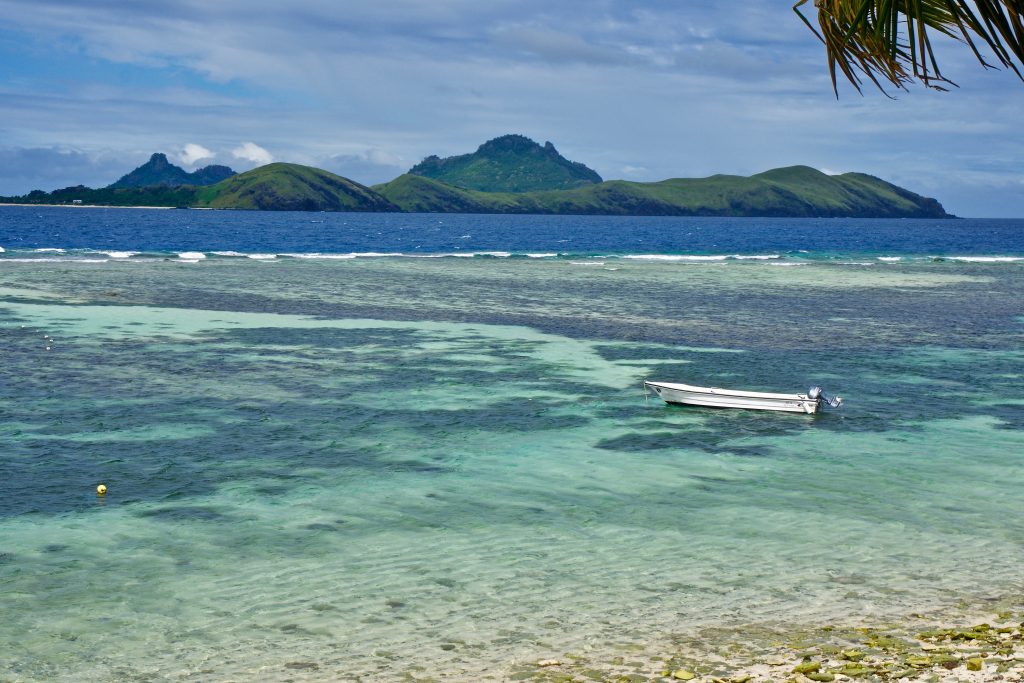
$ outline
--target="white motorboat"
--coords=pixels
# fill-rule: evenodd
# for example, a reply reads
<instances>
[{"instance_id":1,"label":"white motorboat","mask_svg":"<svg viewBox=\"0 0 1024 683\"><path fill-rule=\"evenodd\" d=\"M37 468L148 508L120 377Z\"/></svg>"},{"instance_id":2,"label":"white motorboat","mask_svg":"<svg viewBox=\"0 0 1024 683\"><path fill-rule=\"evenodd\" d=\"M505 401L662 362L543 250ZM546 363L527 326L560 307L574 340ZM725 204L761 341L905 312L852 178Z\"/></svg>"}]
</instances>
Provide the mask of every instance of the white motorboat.
<instances>
[{"instance_id":1,"label":"white motorboat","mask_svg":"<svg viewBox=\"0 0 1024 683\"><path fill-rule=\"evenodd\" d=\"M813 387L805 394L770 393L697 386L675 383L644 381L645 394L649 388L668 403L724 408L734 408L767 410L815 414L823 404L836 408L842 404L841 397L827 397L820 387Z\"/></svg>"}]
</instances>

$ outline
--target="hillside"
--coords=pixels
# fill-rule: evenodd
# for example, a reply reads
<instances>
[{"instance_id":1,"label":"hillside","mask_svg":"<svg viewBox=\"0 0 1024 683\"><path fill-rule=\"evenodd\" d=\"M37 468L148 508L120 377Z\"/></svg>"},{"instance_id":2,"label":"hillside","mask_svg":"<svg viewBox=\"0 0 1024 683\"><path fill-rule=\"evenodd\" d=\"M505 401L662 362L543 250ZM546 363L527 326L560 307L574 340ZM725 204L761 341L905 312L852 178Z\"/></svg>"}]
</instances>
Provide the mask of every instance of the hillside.
<instances>
[{"instance_id":1,"label":"hillside","mask_svg":"<svg viewBox=\"0 0 1024 683\"><path fill-rule=\"evenodd\" d=\"M240 174L206 187L153 185L143 187L91 189L83 186L70 187L48 193L37 190L21 197L0 198L0 201L36 204L78 204L107 206L135 206L311 211L401 211L398 207L363 185L319 169L294 164L274 163Z\"/></svg>"},{"instance_id":2,"label":"hillside","mask_svg":"<svg viewBox=\"0 0 1024 683\"><path fill-rule=\"evenodd\" d=\"M474 153L444 158L431 155L409 170L409 174L431 178L462 189L490 192L522 192L569 189L602 182L598 174L581 163L569 161L560 154L549 141L542 146L522 135L506 135L483 143Z\"/></svg>"},{"instance_id":3,"label":"hillside","mask_svg":"<svg viewBox=\"0 0 1024 683\"><path fill-rule=\"evenodd\" d=\"M205 186L214 184L234 175L234 171L227 166L217 165L206 166L191 173L169 162L165 154L155 152L148 161L110 185L105 189L136 188L155 186L177 187L184 185Z\"/></svg>"},{"instance_id":4,"label":"hillside","mask_svg":"<svg viewBox=\"0 0 1024 683\"><path fill-rule=\"evenodd\" d=\"M444 177L479 178L489 172L495 184L521 188L533 183L545 186L567 182L582 183L566 189L494 191L466 188L421 174L408 173L371 188L326 171L296 164L274 163L205 186L150 183L141 187L111 187L96 189L78 186L47 192L36 190L22 197L0 197L0 202L116 206L152 206L266 210L616 215L914 218L949 218L940 203L867 174L853 173L831 176L804 165L776 169L749 176L718 175L694 179L678 178L655 182L605 181L584 166L565 160L549 145L542 147L522 136L503 136L482 145L476 154L442 160L432 156L413 169L445 169ZM149 163L125 176L139 182L157 177L152 173L183 174L193 179L207 168L190 175L167 162L163 154L154 154ZM584 176L591 174L598 181L566 180L568 172ZM539 153L544 158L538 163L532 162Z\"/></svg>"},{"instance_id":5,"label":"hillside","mask_svg":"<svg viewBox=\"0 0 1024 683\"><path fill-rule=\"evenodd\" d=\"M284 163L272 163L232 177L215 185L198 189L195 206L213 208L310 211L396 211L401 210L369 188L337 175L313 167Z\"/></svg>"},{"instance_id":6,"label":"hillside","mask_svg":"<svg viewBox=\"0 0 1024 683\"><path fill-rule=\"evenodd\" d=\"M942 218L948 216L939 203L868 175L855 173L832 177L805 165L767 171L750 177L719 175L697 179L673 179L651 183L609 181L569 190L520 193L495 193L471 191L407 174L373 189L405 211L469 213L534 213L557 214L807 217L897 217Z\"/></svg>"}]
</instances>

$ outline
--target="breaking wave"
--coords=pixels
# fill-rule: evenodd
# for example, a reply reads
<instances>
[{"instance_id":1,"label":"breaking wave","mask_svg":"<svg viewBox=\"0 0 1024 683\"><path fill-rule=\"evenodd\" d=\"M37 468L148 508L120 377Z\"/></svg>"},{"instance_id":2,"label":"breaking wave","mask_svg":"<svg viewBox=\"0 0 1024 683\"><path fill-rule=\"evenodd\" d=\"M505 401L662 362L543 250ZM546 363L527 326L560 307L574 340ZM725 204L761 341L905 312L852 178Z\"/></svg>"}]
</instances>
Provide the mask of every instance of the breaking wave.
<instances>
[{"instance_id":1,"label":"breaking wave","mask_svg":"<svg viewBox=\"0 0 1024 683\"><path fill-rule=\"evenodd\" d=\"M26 249L5 249L0 246L0 262L48 262L52 261L83 262L111 261L119 263L165 261L193 263L235 260L242 261L280 262L290 260L417 259L509 259L558 261L577 266L602 266L612 262L643 264L763 264L783 266L822 264L866 266L903 266L933 264L949 264L1000 265L1024 263L1024 256L1014 255L877 255L852 253L817 253L801 250L784 253L745 254L733 253L587 253L543 251L513 251L495 250L422 252L411 251L319 252L271 252L230 250L146 251L102 249L80 249L53 247Z\"/></svg>"}]
</instances>

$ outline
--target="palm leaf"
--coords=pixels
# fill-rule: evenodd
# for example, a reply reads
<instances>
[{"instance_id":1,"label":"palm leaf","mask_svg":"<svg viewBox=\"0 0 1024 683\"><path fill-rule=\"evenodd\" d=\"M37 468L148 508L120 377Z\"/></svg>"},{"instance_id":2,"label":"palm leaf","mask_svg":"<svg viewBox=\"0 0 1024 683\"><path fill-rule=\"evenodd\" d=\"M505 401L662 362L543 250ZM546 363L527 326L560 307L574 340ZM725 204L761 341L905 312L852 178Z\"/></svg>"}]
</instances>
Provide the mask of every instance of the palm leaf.
<instances>
[{"instance_id":1,"label":"palm leaf","mask_svg":"<svg viewBox=\"0 0 1024 683\"><path fill-rule=\"evenodd\" d=\"M1002 66L1024 80L1019 64L1024 64L1024 0L857 0L813 0L818 14L817 29L799 9L810 0L798 0L793 9L807 26L825 45L829 71L834 89L838 95L837 82L839 72L860 92L865 78L885 93L884 82L905 90L911 82L918 81L929 87L942 90L948 85L957 85L942 75L930 38L936 33L958 40L969 48L984 67ZM981 51L986 48L992 53L988 59Z\"/></svg>"}]
</instances>

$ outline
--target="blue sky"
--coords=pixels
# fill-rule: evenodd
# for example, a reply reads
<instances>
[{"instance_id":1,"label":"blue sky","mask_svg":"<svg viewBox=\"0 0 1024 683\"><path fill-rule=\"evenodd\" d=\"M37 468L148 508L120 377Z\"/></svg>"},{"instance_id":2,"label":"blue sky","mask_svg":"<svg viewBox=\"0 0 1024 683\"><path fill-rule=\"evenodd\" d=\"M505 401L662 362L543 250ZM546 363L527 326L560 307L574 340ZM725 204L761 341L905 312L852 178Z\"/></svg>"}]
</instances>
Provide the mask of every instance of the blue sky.
<instances>
[{"instance_id":1,"label":"blue sky","mask_svg":"<svg viewBox=\"0 0 1024 683\"><path fill-rule=\"evenodd\" d=\"M592 167L607 179L655 180L726 173L745 175L790 164L807 164L828 172L863 171L939 199L952 212L966 216L1024 216L1024 84L1007 72L982 70L965 49L942 48L943 71L962 86L946 94L915 87L891 100L876 92L841 87L838 101L831 92L821 46L792 13L790 0L751 0L741 4L710 1L540 0L380 0L370 3L343 0L138 2L133 0L0 0L0 195L75 185L104 186L160 150L188 169L221 162L241 171L271 160L317 165L368 185L393 178L429 154L445 156L473 151L483 140L514 132L552 143L566 156Z\"/></svg>"}]
</instances>

